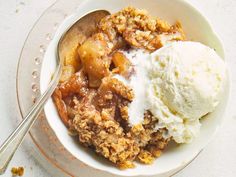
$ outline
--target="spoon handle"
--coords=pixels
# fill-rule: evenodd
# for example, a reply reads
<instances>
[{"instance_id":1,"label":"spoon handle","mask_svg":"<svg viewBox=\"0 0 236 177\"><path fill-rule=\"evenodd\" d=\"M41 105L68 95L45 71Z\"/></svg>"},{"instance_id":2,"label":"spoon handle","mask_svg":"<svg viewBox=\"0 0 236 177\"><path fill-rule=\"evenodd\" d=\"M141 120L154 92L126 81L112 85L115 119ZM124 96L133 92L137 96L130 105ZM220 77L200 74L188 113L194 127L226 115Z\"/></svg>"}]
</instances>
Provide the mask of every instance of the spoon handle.
<instances>
[{"instance_id":1,"label":"spoon handle","mask_svg":"<svg viewBox=\"0 0 236 177\"><path fill-rule=\"evenodd\" d=\"M29 112L23 120L17 127L14 131L1 146L0 149L0 175L4 173L15 152L21 143L23 139L31 127L42 110L46 102L50 97L55 89L58 83L59 78L61 73L61 64L59 64L54 74L54 76L49 85L47 89L39 99L33 106Z\"/></svg>"}]
</instances>

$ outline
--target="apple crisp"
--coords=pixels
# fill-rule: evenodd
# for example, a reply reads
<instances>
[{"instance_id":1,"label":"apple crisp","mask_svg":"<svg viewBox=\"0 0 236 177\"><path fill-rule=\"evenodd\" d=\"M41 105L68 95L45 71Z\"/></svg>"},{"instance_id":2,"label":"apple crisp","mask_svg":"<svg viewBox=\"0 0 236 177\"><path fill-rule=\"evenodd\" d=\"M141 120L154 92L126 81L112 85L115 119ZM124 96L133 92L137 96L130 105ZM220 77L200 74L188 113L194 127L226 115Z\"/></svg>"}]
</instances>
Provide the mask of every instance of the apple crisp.
<instances>
[{"instance_id":1,"label":"apple crisp","mask_svg":"<svg viewBox=\"0 0 236 177\"><path fill-rule=\"evenodd\" d=\"M169 142L171 138L164 138L163 134L166 130L164 128L159 130L153 129L158 120L154 118L150 111L147 110L143 116L143 124L131 125L129 121L128 107L135 97L134 91L123 82L112 76L120 75L128 79L135 71L130 60L119 50L128 50L131 48L139 48L151 53L153 51L172 41L184 40L185 36L179 21L172 25L160 19L152 17L145 11L131 7L128 7L120 11L105 17L98 23L96 32L87 38L82 36L82 40L73 43L68 51L63 53L64 61L63 72L59 84L53 94L53 99L58 111L60 117L72 136L78 137L79 142L86 147L91 149L112 162L121 169L134 168L134 161L138 161L145 164L151 164L155 158L158 158Z\"/></svg>"}]
</instances>

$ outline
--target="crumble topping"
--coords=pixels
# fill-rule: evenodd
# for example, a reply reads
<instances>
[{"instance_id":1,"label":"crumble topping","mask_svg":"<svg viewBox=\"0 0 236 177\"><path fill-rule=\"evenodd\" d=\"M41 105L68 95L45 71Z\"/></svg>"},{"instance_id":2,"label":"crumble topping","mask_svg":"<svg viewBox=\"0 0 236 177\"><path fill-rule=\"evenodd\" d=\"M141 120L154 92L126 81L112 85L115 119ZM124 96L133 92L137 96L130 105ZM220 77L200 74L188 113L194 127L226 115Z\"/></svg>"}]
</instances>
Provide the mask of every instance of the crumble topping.
<instances>
[{"instance_id":1,"label":"crumble topping","mask_svg":"<svg viewBox=\"0 0 236 177\"><path fill-rule=\"evenodd\" d=\"M161 47L170 41L184 40L185 36L180 23L171 25L160 19L154 18L148 15L146 11L138 9L132 7L128 7L114 14L107 16L100 21L97 27L98 32L93 34L87 39L82 35L77 36L75 41L72 41L68 50L63 50L64 65L60 82L53 94L53 99L58 111L60 117L64 124L68 127L69 133L77 138L80 143L86 147L90 148L116 165L121 169L131 168L135 167L134 161L138 161L145 164L151 164L154 160L160 156L170 140L170 138L164 138L165 129L155 130L154 127L157 121L148 110L143 114L143 123L132 126L129 123L128 105L134 100L135 96L134 91L118 79L113 76L116 74L128 78L135 72L131 62L118 50L127 50L132 47L142 49L151 52Z\"/></svg>"},{"instance_id":2,"label":"crumble topping","mask_svg":"<svg viewBox=\"0 0 236 177\"><path fill-rule=\"evenodd\" d=\"M133 8L134 7L128 7L117 13L113 14L102 19L99 25L100 29L107 34L110 40L114 40L119 34L132 46L139 48L144 48L150 51L153 51L161 47L169 41L176 40L184 40L185 36L182 29L181 25L178 21L173 25L168 24L167 22L157 18L154 18L148 15L147 11Z\"/></svg>"}]
</instances>

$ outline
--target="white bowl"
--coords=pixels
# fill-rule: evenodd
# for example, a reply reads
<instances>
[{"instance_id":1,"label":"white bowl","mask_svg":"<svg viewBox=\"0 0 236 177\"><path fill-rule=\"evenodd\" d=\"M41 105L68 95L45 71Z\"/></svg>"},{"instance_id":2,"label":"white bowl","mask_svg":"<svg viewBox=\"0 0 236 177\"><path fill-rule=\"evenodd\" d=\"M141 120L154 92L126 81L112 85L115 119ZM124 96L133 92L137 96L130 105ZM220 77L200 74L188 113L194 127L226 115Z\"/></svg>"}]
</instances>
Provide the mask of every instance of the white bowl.
<instances>
[{"instance_id":1,"label":"white bowl","mask_svg":"<svg viewBox=\"0 0 236 177\"><path fill-rule=\"evenodd\" d=\"M212 138L222 121L227 102L229 95L229 78L227 82L224 96L219 105L214 112L208 115L202 122L201 133L191 144L179 145L181 146L170 145L163 155L159 158L151 165L147 165L137 164L136 168L122 171L113 166L102 158L80 146L68 133L67 129L58 116L57 111L51 98L47 103L44 110L48 121L51 127L60 141L69 152L75 157L81 161L94 168L109 172L115 174L125 176L148 175L155 175L160 176L172 174L184 167L194 159ZM131 5L138 8L142 8L148 10L151 15L159 17L173 24L177 19L181 22L189 40L198 41L215 49L218 54L224 59L224 52L223 47L220 41L205 18L194 8L186 2L182 0L171 0L173 1L161 0L146 1L142 0L102 0L94 2L94 0L85 0L78 8L77 12L66 19L59 28L54 38L47 49L43 62L40 81L40 88L42 93L46 89L56 66L55 57L57 43L62 33L81 17L91 11L98 9L104 9L109 11L112 13L118 11L124 7Z\"/></svg>"}]
</instances>

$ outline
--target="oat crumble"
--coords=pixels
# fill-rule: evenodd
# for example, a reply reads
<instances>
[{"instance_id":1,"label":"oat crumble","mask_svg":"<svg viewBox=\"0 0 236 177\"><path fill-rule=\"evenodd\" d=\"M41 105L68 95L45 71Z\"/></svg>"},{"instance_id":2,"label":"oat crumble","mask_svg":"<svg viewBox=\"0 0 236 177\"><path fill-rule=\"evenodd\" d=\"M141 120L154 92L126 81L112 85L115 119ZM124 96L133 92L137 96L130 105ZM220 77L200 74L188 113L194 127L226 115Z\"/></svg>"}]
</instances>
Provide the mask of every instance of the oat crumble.
<instances>
[{"instance_id":1,"label":"oat crumble","mask_svg":"<svg viewBox=\"0 0 236 177\"><path fill-rule=\"evenodd\" d=\"M128 7L116 13L108 16L101 20L97 27L99 31L86 39L82 36L83 42L73 44L70 51L64 51L64 64L63 71L60 82L53 95L53 99L58 111L60 117L64 124L68 127L69 131L72 136L78 137L80 143L86 147L90 148L109 160L121 169L131 168L135 167L134 161L138 161L145 164L151 164L154 160L160 156L170 140L162 137L164 129L156 131L154 128L156 121L148 110L144 115L144 123L133 126L129 125L128 106L132 101L135 96L133 90L117 79L112 77L116 73L128 78L133 72L132 66L129 60L118 51L121 49L125 50L131 47L140 48L151 52L172 41L185 40L185 36L179 21L172 25L160 19L151 17L146 11L130 7Z\"/></svg>"}]
</instances>

